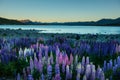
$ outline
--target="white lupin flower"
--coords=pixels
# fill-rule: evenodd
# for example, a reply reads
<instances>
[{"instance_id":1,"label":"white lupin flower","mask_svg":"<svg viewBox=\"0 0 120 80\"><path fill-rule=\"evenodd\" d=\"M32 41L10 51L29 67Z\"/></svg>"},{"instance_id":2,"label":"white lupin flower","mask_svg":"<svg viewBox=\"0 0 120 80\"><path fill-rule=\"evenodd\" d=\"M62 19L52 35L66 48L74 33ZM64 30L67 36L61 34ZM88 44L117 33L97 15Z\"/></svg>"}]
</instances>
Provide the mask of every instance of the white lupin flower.
<instances>
[{"instance_id":1,"label":"white lupin flower","mask_svg":"<svg viewBox=\"0 0 120 80\"><path fill-rule=\"evenodd\" d=\"M24 53L23 52L22 48L20 48L19 53L19 57L22 57Z\"/></svg>"},{"instance_id":2,"label":"white lupin flower","mask_svg":"<svg viewBox=\"0 0 120 80\"><path fill-rule=\"evenodd\" d=\"M82 60L82 66L85 66L85 57L83 55Z\"/></svg>"},{"instance_id":3,"label":"white lupin flower","mask_svg":"<svg viewBox=\"0 0 120 80\"><path fill-rule=\"evenodd\" d=\"M79 62L77 66L77 73L79 73L80 75L81 71L81 63Z\"/></svg>"},{"instance_id":4,"label":"white lupin flower","mask_svg":"<svg viewBox=\"0 0 120 80\"><path fill-rule=\"evenodd\" d=\"M86 67L86 69L85 74L87 79L90 77L91 73L91 66L88 64Z\"/></svg>"}]
</instances>

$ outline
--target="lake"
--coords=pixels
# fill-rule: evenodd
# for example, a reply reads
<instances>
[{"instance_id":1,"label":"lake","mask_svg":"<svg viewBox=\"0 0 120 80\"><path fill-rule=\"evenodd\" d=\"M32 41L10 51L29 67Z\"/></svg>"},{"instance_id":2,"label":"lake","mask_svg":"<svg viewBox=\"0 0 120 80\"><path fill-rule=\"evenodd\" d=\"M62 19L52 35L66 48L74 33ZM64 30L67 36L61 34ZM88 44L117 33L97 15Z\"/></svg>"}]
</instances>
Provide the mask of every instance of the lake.
<instances>
[{"instance_id":1,"label":"lake","mask_svg":"<svg viewBox=\"0 0 120 80\"><path fill-rule=\"evenodd\" d=\"M34 29L37 30L43 30L39 32L42 33L70 33L85 34L89 34L87 33L92 34L99 34L97 33L104 34L120 34L120 26L115 27L117 26L68 26L54 25L49 25L51 26L47 25L48 26L44 25L0 25L0 29L9 29L7 28L12 29L19 29L20 28L24 30Z\"/></svg>"}]
</instances>

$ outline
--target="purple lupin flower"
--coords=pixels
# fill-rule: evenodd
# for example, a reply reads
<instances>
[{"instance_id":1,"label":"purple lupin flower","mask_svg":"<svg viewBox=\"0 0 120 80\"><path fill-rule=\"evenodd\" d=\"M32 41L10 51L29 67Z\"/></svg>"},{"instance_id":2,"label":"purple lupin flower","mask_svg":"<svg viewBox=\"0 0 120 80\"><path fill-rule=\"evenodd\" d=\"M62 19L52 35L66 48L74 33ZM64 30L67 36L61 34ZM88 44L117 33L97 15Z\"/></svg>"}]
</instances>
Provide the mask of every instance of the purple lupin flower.
<instances>
[{"instance_id":1,"label":"purple lupin flower","mask_svg":"<svg viewBox=\"0 0 120 80\"><path fill-rule=\"evenodd\" d=\"M112 69L113 65L112 59L111 61L110 59L109 64L110 69Z\"/></svg>"},{"instance_id":2,"label":"purple lupin flower","mask_svg":"<svg viewBox=\"0 0 120 80\"><path fill-rule=\"evenodd\" d=\"M56 64L55 67L55 72L56 74L60 74L60 69L59 64Z\"/></svg>"},{"instance_id":3,"label":"purple lupin flower","mask_svg":"<svg viewBox=\"0 0 120 80\"><path fill-rule=\"evenodd\" d=\"M39 48L39 52L38 56L39 60L41 59L42 61L42 53L41 48Z\"/></svg>"},{"instance_id":4,"label":"purple lupin flower","mask_svg":"<svg viewBox=\"0 0 120 80\"><path fill-rule=\"evenodd\" d=\"M104 72L102 71L100 76L100 80L105 80Z\"/></svg>"},{"instance_id":5,"label":"purple lupin flower","mask_svg":"<svg viewBox=\"0 0 120 80\"><path fill-rule=\"evenodd\" d=\"M107 62L105 60L104 62L103 71L106 71L107 69L107 65L106 67Z\"/></svg>"},{"instance_id":6,"label":"purple lupin flower","mask_svg":"<svg viewBox=\"0 0 120 80\"><path fill-rule=\"evenodd\" d=\"M120 56L118 56L117 59L117 63L120 68Z\"/></svg>"},{"instance_id":7,"label":"purple lupin flower","mask_svg":"<svg viewBox=\"0 0 120 80\"><path fill-rule=\"evenodd\" d=\"M85 57L83 55L82 60L82 64L81 62L82 66L85 66Z\"/></svg>"},{"instance_id":8,"label":"purple lupin flower","mask_svg":"<svg viewBox=\"0 0 120 80\"><path fill-rule=\"evenodd\" d=\"M41 79L39 80L45 80L44 74L42 72Z\"/></svg>"},{"instance_id":9,"label":"purple lupin flower","mask_svg":"<svg viewBox=\"0 0 120 80\"><path fill-rule=\"evenodd\" d=\"M17 76L17 80L21 80L20 75L18 72Z\"/></svg>"},{"instance_id":10,"label":"purple lupin flower","mask_svg":"<svg viewBox=\"0 0 120 80\"><path fill-rule=\"evenodd\" d=\"M42 73L43 69L43 65L41 60L40 59L37 65L38 67L37 68L40 73Z\"/></svg>"},{"instance_id":11,"label":"purple lupin flower","mask_svg":"<svg viewBox=\"0 0 120 80\"><path fill-rule=\"evenodd\" d=\"M48 79L51 79L52 77L52 66L49 64L47 68L47 71Z\"/></svg>"},{"instance_id":12,"label":"purple lupin flower","mask_svg":"<svg viewBox=\"0 0 120 80\"><path fill-rule=\"evenodd\" d=\"M56 74L54 80L61 80L60 74Z\"/></svg>"},{"instance_id":13,"label":"purple lupin flower","mask_svg":"<svg viewBox=\"0 0 120 80\"><path fill-rule=\"evenodd\" d=\"M47 62L48 56L48 46L45 46L45 56Z\"/></svg>"},{"instance_id":14,"label":"purple lupin flower","mask_svg":"<svg viewBox=\"0 0 120 80\"><path fill-rule=\"evenodd\" d=\"M89 57L87 57L86 60L86 65L90 63L89 61Z\"/></svg>"},{"instance_id":15,"label":"purple lupin flower","mask_svg":"<svg viewBox=\"0 0 120 80\"><path fill-rule=\"evenodd\" d=\"M59 48L60 47L56 46L56 56L58 57L60 52Z\"/></svg>"},{"instance_id":16,"label":"purple lupin flower","mask_svg":"<svg viewBox=\"0 0 120 80\"><path fill-rule=\"evenodd\" d=\"M98 66L96 74L96 78L99 79L100 79L100 77L102 69L101 70L100 66Z\"/></svg>"},{"instance_id":17,"label":"purple lupin flower","mask_svg":"<svg viewBox=\"0 0 120 80\"><path fill-rule=\"evenodd\" d=\"M91 67L91 75L90 80L95 80L96 77L95 76L96 74L95 65L92 64Z\"/></svg>"},{"instance_id":18,"label":"purple lupin flower","mask_svg":"<svg viewBox=\"0 0 120 80\"><path fill-rule=\"evenodd\" d=\"M66 65L64 61L63 60L62 66L62 70L63 74L65 71L65 67Z\"/></svg>"},{"instance_id":19,"label":"purple lupin flower","mask_svg":"<svg viewBox=\"0 0 120 80\"><path fill-rule=\"evenodd\" d=\"M31 74L30 75L29 73L28 78L27 80L34 80Z\"/></svg>"}]
</instances>

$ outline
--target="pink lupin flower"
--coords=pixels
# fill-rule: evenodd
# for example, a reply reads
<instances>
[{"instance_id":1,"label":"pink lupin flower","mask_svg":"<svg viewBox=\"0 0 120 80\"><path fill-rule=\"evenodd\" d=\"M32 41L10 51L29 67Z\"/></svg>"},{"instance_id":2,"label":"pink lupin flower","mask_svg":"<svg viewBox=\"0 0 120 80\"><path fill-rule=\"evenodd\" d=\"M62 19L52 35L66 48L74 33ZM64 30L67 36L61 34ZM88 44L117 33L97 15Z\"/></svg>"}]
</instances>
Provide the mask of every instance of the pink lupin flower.
<instances>
[{"instance_id":1,"label":"pink lupin flower","mask_svg":"<svg viewBox=\"0 0 120 80\"><path fill-rule=\"evenodd\" d=\"M74 63L73 62L73 57L71 53L70 55L70 64Z\"/></svg>"},{"instance_id":2,"label":"pink lupin flower","mask_svg":"<svg viewBox=\"0 0 120 80\"><path fill-rule=\"evenodd\" d=\"M59 64L62 64L63 61L62 54L60 51L59 60Z\"/></svg>"},{"instance_id":3,"label":"pink lupin flower","mask_svg":"<svg viewBox=\"0 0 120 80\"><path fill-rule=\"evenodd\" d=\"M66 53L65 58L66 65L69 65L69 59Z\"/></svg>"}]
</instances>

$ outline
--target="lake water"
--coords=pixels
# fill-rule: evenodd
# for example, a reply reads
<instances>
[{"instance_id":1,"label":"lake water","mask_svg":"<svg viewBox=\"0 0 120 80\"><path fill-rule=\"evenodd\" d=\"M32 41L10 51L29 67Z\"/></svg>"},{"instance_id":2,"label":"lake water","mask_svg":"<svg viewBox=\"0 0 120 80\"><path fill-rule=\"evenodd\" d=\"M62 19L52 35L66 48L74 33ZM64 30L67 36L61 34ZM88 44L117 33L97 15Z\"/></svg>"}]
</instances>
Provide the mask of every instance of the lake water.
<instances>
[{"instance_id":1,"label":"lake water","mask_svg":"<svg viewBox=\"0 0 120 80\"><path fill-rule=\"evenodd\" d=\"M12 29L19 29L20 28L26 30L32 29L39 30L43 30L39 32L42 33L72 33L85 34L89 34L87 33L92 34L98 34L96 33L105 34L120 34L120 26L114 27L116 26L109 26L111 27L105 26L67 26L53 25L48 26L34 25L0 25L0 28L5 29L9 29L7 28Z\"/></svg>"}]
</instances>

